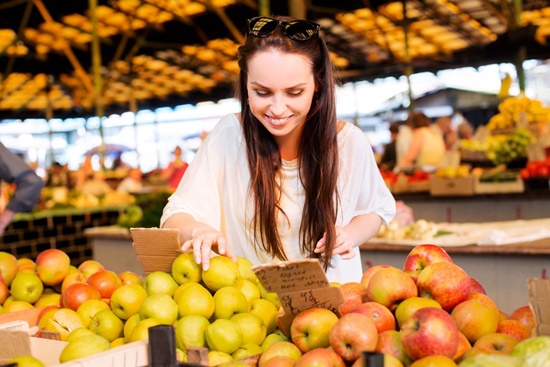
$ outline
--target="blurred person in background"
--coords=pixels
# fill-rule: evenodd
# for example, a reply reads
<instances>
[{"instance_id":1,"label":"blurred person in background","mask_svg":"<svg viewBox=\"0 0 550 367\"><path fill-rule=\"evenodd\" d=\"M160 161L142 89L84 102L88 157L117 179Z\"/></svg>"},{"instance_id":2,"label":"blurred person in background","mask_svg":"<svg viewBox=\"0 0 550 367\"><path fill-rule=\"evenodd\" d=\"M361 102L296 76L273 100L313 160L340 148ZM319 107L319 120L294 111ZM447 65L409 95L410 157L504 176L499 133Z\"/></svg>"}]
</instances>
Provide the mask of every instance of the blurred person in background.
<instances>
[{"instance_id":1,"label":"blurred person in background","mask_svg":"<svg viewBox=\"0 0 550 367\"><path fill-rule=\"evenodd\" d=\"M181 147L177 146L173 152L174 158L169 164L163 171L161 175L162 178L167 181L169 190L172 191L176 189L188 166L188 164L182 157L182 151Z\"/></svg>"},{"instance_id":2,"label":"blurred person in background","mask_svg":"<svg viewBox=\"0 0 550 367\"><path fill-rule=\"evenodd\" d=\"M66 167L67 166L62 165L58 162L54 162L50 168L47 173L46 184L47 187L61 187L70 188L70 175Z\"/></svg>"},{"instance_id":3,"label":"blurred person in background","mask_svg":"<svg viewBox=\"0 0 550 367\"><path fill-rule=\"evenodd\" d=\"M390 133L390 142L384 146L383 152L379 162L379 168L387 170L393 170L397 162L397 157L396 142L397 136L399 132L399 127L398 123L391 123L389 129Z\"/></svg>"},{"instance_id":4,"label":"blurred person in background","mask_svg":"<svg viewBox=\"0 0 550 367\"><path fill-rule=\"evenodd\" d=\"M88 195L92 195L97 197L101 197L114 190L110 186L106 181L106 176L104 170L98 170L93 173L92 179L89 179L86 181L84 183L81 190L81 194L85 196Z\"/></svg>"},{"instance_id":5,"label":"blurred person in background","mask_svg":"<svg viewBox=\"0 0 550 367\"><path fill-rule=\"evenodd\" d=\"M139 168L132 168L129 172L127 177L122 180L117 186L116 191L121 192L128 193L132 194L141 192L143 187L142 186L142 178L143 174Z\"/></svg>"},{"instance_id":6,"label":"blurred person in background","mask_svg":"<svg viewBox=\"0 0 550 367\"><path fill-rule=\"evenodd\" d=\"M16 186L10 198L7 199L7 203L2 204L0 216L0 236L2 236L6 227L10 224L17 212L31 212L39 201L44 183L43 179L37 175L35 171L20 158L0 143L0 179ZM4 197L2 192L2 199Z\"/></svg>"},{"instance_id":7,"label":"blurred person in background","mask_svg":"<svg viewBox=\"0 0 550 367\"><path fill-rule=\"evenodd\" d=\"M86 155L84 160L79 169L74 172L74 185L75 189L81 191L85 183L86 182L92 179L94 172L92 161L92 156Z\"/></svg>"},{"instance_id":8,"label":"blurred person in background","mask_svg":"<svg viewBox=\"0 0 550 367\"><path fill-rule=\"evenodd\" d=\"M413 133L412 120L408 117L407 120L400 124L398 133L396 139L396 162L398 162L404 158L409 148L412 138Z\"/></svg>"},{"instance_id":9,"label":"blurred person in background","mask_svg":"<svg viewBox=\"0 0 550 367\"><path fill-rule=\"evenodd\" d=\"M445 143L445 146L447 150L451 149L453 145L457 138L454 130L453 129L452 121L450 116L440 116L435 119L433 123L430 124L430 128L435 132L442 138Z\"/></svg>"},{"instance_id":10,"label":"blurred person in background","mask_svg":"<svg viewBox=\"0 0 550 367\"><path fill-rule=\"evenodd\" d=\"M413 111L409 116L409 120L413 128L413 134L410 146L405 156L398 161L397 168L404 169L415 167L437 167L441 166L446 149L444 140L439 134L430 127L430 119L423 113L419 111Z\"/></svg>"}]
</instances>

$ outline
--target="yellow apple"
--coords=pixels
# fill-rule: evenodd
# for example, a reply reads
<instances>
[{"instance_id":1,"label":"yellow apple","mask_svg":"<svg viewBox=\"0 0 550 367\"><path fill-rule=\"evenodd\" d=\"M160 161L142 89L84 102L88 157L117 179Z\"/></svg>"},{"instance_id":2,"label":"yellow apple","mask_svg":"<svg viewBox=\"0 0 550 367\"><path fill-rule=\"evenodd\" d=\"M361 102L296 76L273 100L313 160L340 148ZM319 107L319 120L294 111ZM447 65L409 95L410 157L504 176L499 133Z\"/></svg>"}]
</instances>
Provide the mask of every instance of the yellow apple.
<instances>
[{"instance_id":1,"label":"yellow apple","mask_svg":"<svg viewBox=\"0 0 550 367\"><path fill-rule=\"evenodd\" d=\"M215 256L210 259L210 266L208 270L202 270L201 274L203 283L205 284L207 288L214 292L226 286L235 286L240 276L239 269L236 263L232 260L224 256Z\"/></svg>"},{"instance_id":2,"label":"yellow apple","mask_svg":"<svg viewBox=\"0 0 550 367\"><path fill-rule=\"evenodd\" d=\"M44 363L37 358L32 356L20 356L12 358L6 362L7 365L11 365L13 364L18 366L19 367L45 367Z\"/></svg>"},{"instance_id":3,"label":"yellow apple","mask_svg":"<svg viewBox=\"0 0 550 367\"><path fill-rule=\"evenodd\" d=\"M39 298L34 304L34 306L38 308L40 307L44 307L52 305L56 305L59 306L60 304L61 294L57 293L44 293L43 291L43 293Z\"/></svg>"},{"instance_id":4,"label":"yellow apple","mask_svg":"<svg viewBox=\"0 0 550 367\"><path fill-rule=\"evenodd\" d=\"M261 294L259 289L256 284L251 281L248 280L243 278L240 278L237 282L235 286L235 288L239 289L245 296L250 305L253 301L261 298Z\"/></svg>"},{"instance_id":5,"label":"yellow apple","mask_svg":"<svg viewBox=\"0 0 550 367\"><path fill-rule=\"evenodd\" d=\"M206 346L205 332L210 322L204 316L198 315L189 315L183 317L176 322L175 330L176 346L183 351L186 351L190 348L201 348Z\"/></svg>"},{"instance_id":6,"label":"yellow apple","mask_svg":"<svg viewBox=\"0 0 550 367\"><path fill-rule=\"evenodd\" d=\"M250 310L249 312L258 316L263 320L266 327L266 333L269 334L273 332L277 327L278 309L270 302L264 299L253 300L250 304Z\"/></svg>"},{"instance_id":7,"label":"yellow apple","mask_svg":"<svg viewBox=\"0 0 550 367\"><path fill-rule=\"evenodd\" d=\"M148 319L140 320L137 324L133 329L131 335L129 342L134 342L140 340L148 340L149 336L148 332L150 327L156 326L161 324L155 319L153 318L146 318Z\"/></svg>"},{"instance_id":8,"label":"yellow apple","mask_svg":"<svg viewBox=\"0 0 550 367\"><path fill-rule=\"evenodd\" d=\"M268 363L270 359L277 357L286 357L294 359L295 361L299 359L302 355L301 351L296 345L289 341L280 341L272 344L264 350L258 362L258 367L264 367Z\"/></svg>"},{"instance_id":9,"label":"yellow apple","mask_svg":"<svg viewBox=\"0 0 550 367\"><path fill-rule=\"evenodd\" d=\"M174 292L173 297L174 301L176 301L176 304L179 300L179 298L184 289L189 286L194 284L198 284L199 283L189 282L185 282L187 283L182 283L182 284L178 286Z\"/></svg>"},{"instance_id":10,"label":"yellow apple","mask_svg":"<svg viewBox=\"0 0 550 367\"><path fill-rule=\"evenodd\" d=\"M105 270L104 266L99 262L94 260L87 260L83 262L77 267L77 270L83 273L84 273L87 278L93 274L101 270Z\"/></svg>"},{"instance_id":11,"label":"yellow apple","mask_svg":"<svg viewBox=\"0 0 550 367\"><path fill-rule=\"evenodd\" d=\"M125 339L124 337L120 337L116 339L112 341L111 340L110 347L111 349L114 348L121 346L126 344Z\"/></svg>"},{"instance_id":12,"label":"yellow apple","mask_svg":"<svg viewBox=\"0 0 550 367\"><path fill-rule=\"evenodd\" d=\"M249 304L244 294L239 290L233 286L226 286L216 291L213 297L215 305L214 312L214 317L217 319L229 319L236 314L249 311Z\"/></svg>"},{"instance_id":13,"label":"yellow apple","mask_svg":"<svg viewBox=\"0 0 550 367\"><path fill-rule=\"evenodd\" d=\"M170 274L165 272L159 271L155 271L146 276L144 281L143 286L149 296L156 294L166 294L172 297L175 291L178 286L178 284Z\"/></svg>"},{"instance_id":14,"label":"yellow apple","mask_svg":"<svg viewBox=\"0 0 550 367\"><path fill-rule=\"evenodd\" d=\"M16 274L11 284L10 291L15 300L28 302L28 303L32 304L38 300L42 294L44 289L44 285L36 273L21 272Z\"/></svg>"},{"instance_id":15,"label":"yellow apple","mask_svg":"<svg viewBox=\"0 0 550 367\"><path fill-rule=\"evenodd\" d=\"M88 335L77 338L67 344L61 353L59 359L61 363L63 363L77 359L93 355L110 349L110 345L109 341L102 337L94 334L95 335Z\"/></svg>"},{"instance_id":16,"label":"yellow apple","mask_svg":"<svg viewBox=\"0 0 550 367\"><path fill-rule=\"evenodd\" d=\"M233 357L229 354L224 352L218 351L210 351L209 350L208 355L209 366L219 366L224 364L225 363L233 361Z\"/></svg>"},{"instance_id":17,"label":"yellow apple","mask_svg":"<svg viewBox=\"0 0 550 367\"><path fill-rule=\"evenodd\" d=\"M411 364L410 367L436 367L434 366L441 367L456 367L457 365L451 358L440 355L435 356L428 356L418 359Z\"/></svg>"},{"instance_id":18,"label":"yellow apple","mask_svg":"<svg viewBox=\"0 0 550 367\"><path fill-rule=\"evenodd\" d=\"M95 334L95 333L86 327L79 327L70 332L65 339L66 342L70 342L75 339L86 335L91 335Z\"/></svg>"},{"instance_id":19,"label":"yellow apple","mask_svg":"<svg viewBox=\"0 0 550 367\"><path fill-rule=\"evenodd\" d=\"M142 302L139 313L141 319L152 318L156 319L160 324L169 325L173 324L176 320L178 316L178 306L170 295L162 293L158 293L149 296Z\"/></svg>"},{"instance_id":20,"label":"yellow apple","mask_svg":"<svg viewBox=\"0 0 550 367\"><path fill-rule=\"evenodd\" d=\"M257 355L260 355L263 351L263 349L259 345L252 343L243 343L236 351L232 353L232 357L236 360L237 360Z\"/></svg>"},{"instance_id":21,"label":"yellow apple","mask_svg":"<svg viewBox=\"0 0 550 367\"><path fill-rule=\"evenodd\" d=\"M4 304L4 312L8 313L20 311L34 308L34 306L28 302L24 301L23 301L14 300L6 304Z\"/></svg>"},{"instance_id":22,"label":"yellow apple","mask_svg":"<svg viewBox=\"0 0 550 367\"><path fill-rule=\"evenodd\" d=\"M110 309L109 305L101 300L95 299L89 299L84 302L78 307L77 312L81 317L83 321L84 327L88 327L91 319L97 312Z\"/></svg>"},{"instance_id":23,"label":"yellow apple","mask_svg":"<svg viewBox=\"0 0 550 367\"><path fill-rule=\"evenodd\" d=\"M210 350L220 351L229 354L231 354L237 350L242 343L242 334L235 322L226 319L217 319L206 327L205 335L207 344Z\"/></svg>"},{"instance_id":24,"label":"yellow apple","mask_svg":"<svg viewBox=\"0 0 550 367\"><path fill-rule=\"evenodd\" d=\"M119 318L126 320L131 316L138 313L142 303L148 296L148 294L142 286L138 284L129 284L127 285L122 285L114 291L111 297L110 304L111 308Z\"/></svg>"},{"instance_id":25,"label":"yellow apple","mask_svg":"<svg viewBox=\"0 0 550 367\"><path fill-rule=\"evenodd\" d=\"M264 340L261 345L262 349L264 350L272 344L279 341L288 341L288 338L282 334L276 333L270 333L272 334L268 334Z\"/></svg>"},{"instance_id":26,"label":"yellow apple","mask_svg":"<svg viewBox=\"0 0 550 367\"><path fill-rule=\"evenodd\" d=\"M215 307L215 302L211 293L203 286L197 283L190 283L190 285L182 290L178 298L178 313L180 318L189 315L201 315L208 319L213 315Z\"/></svg>"},{"instance_id":27,"label":"yellow apple","mask_svg":"<svg viewBox=\"0 0 550 367\"><path fill-rule=\"evenodd\" d=\"M83 321L80 316L77 312L67 308L60 308L51 314L51 316L46 320L44 329L48 331L57 332L60 334L60 338L64 341L69 334L74 330L83 327Z\"/></svg>"},{"instance_id":28,"label":"yellow apple","mask_svg":"<svg viewBox=\"0 0 550 367\"><path fill-rule=\"evenodd\" d=\"M107 309L98 312L92 317L88 326L90 330L106 339L111 342L123 335L124 324L122 320L116 316L112 310Z\"/></svg>"},{"instance_id":29,"label":"yellow apple","mask_svg":"<svg viewBox=\"0 0 550 367\"><path fill-rule=\"evenodd\" d=\"M9 287L16 274L18 271L18 263L16 257L9 253L0 250L0 272L7 286Z\"/></svg>"},{"instance_id":30,"label":"yellow apple","mask_svg":"<svg viewBox=\"0 0 550 367\"><path fill-rule=\"evenodd\" d=\"M251 343L259 346L264 340L266 336L266 327L263 321L260 317L249 312L244 312L233 315L230 320L236 323L242 335L242 340L243 344L247 344Z\"/></svg>"},{"instance_id":31,"label":"yellow apple","mask_svg":"<svg viewBox=\"0 0 550 367\"><path fill-rule=\"evenodd\" d=\"M237 265L239 272L240 277L248 280L254 283L258 282L257 281L257 277L252 268L253 265L251 261L246 258L242 257L237 257Z\"/></svg>"},{"instance_id":32,"label":"yellow apple","mask_svg":"<svg viewBox=\"0 0 550 367\"><path fill-rule=\"evenodd\" d=\"M132 332L139 322L141 321L139 313L137 313L128 318L124 324L123 333L126 342L129 342L131 337Z\"/></svg>"},{"instance_id":33,"label":"yellow apple","mask_svg":"<svg viewBox=\"0 0 550 367\"><path fill-rule=\"evenodd\" d=\"M192 252L188 252L178 255L174 260L172 264L171 272L174 279L179 285L189 282L193 282L197 283L201 282L202 278L202 270L200 265L195 262L194 257Z\"/></svg>"}]
</instances>

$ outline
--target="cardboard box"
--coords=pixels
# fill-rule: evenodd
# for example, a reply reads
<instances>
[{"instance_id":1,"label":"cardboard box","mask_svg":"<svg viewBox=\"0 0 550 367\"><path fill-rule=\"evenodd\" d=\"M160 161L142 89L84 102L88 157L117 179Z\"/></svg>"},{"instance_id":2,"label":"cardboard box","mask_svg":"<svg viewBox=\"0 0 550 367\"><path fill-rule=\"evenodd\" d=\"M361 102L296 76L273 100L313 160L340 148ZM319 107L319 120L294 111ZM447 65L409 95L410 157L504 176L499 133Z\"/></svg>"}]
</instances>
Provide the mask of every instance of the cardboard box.
<instances>
[{"instance_id":1,"label":"cardboard box","mask_svg":"<svg viewBox=\"0 0 550 367\"><path fill-rule=\"evenodd\" d=\"M535 335L550 335L550 279L530 278L527 282L529 304L535 315L536 324L535 329Z\"/></svg>"},{"instance_id":2,"label":"cardboard box","mask_svg":"<svg viewBox=\"0 0 550 367\"><path fill-rule=\"evenodd\" d=\"M282 330L286 335L290 335L290 326L295 316L302 311L308 309L316 307L320 307L328 309L339 315L338 307L345 302L340 287L331 286L318 260L316 259L303 259L305 260L281 262L274 264L267 264L256 266L252 268L264 288L269 292L275 292L278 296L285 314L280 316L279 319Z\"/></svg>"},{"instance_id":3,"label":"cardboard box","mask_svg":"<svg viewBox=\"0 0 550 367\"><path fill-rule=\"evenodd\" d=\"M477 194L492 194L515 193L520 193L524 192L524 183L519 174L514 181L500 182L481 182L479 177L475 179L474 192Z\"/></svg>"},{"instance_id":4,"label":"cardboard box","mask_svg":"<svg viewBox=\"0 0 550 367\"><path fill-rule=\"evenodd\" d=\"M179 237L179 229L167 228L130 228L130 232L132 236L134 249L137 257L143 267L145 275L147 275L154 271L163 271L171 274L171 267L174 260L181 252L181 245Z\"/></svg>"},{"instance_id":5,"label":"cardboard box","mask_svg":"<svg viewBox=\"0 0 550 367\"><path fill-rule=\"evenodd\" d=\"M438 177L435 175L431 175L429 183L430 187L430 194L433 196L474 196L475 178L473 175L463 177L450 178L442 177Z\"/></svg>"}]
</instances>

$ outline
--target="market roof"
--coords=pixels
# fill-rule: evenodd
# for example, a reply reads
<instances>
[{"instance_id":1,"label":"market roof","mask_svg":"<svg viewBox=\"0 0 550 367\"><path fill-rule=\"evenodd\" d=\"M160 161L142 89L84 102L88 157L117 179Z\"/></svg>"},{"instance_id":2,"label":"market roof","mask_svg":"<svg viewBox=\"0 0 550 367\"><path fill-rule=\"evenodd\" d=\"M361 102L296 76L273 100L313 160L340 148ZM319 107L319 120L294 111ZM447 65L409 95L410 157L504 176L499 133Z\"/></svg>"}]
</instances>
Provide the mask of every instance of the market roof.
<instances>
[{"instance_id":1,"label":"market roof","mask_svg":"<svg viewBox=\"0 0 550 367\"><path fill-rule=\"evenodd\" d=\"M269 9L272 14L290 14L292 7L298 3L306 4L307 18L320 23L330 49L343 80L365 80L388 75L403 76L405 65L411 65L415 71L435 71L440 69L497 62L511 62L518 47L523 44L531 58L548 58L550 54L550 0L524 0L519 23L514 14L512 0L408 0L404 1L362 0L338 1L324 0L291 1L272 1ZM229 97L237 74L236 50L242 40L243 27L247 19L258 14L263 0L97 0L96 13L101 63L102 99L106 114L144 108L171 106ZM63 0L7 0L0 3L0 118L89 116L95 114L94 87L98 79L93 77L93 18L87 1ZM408 28L408 54L405 46L404 25Z\"/></svg>"}]
</instances>

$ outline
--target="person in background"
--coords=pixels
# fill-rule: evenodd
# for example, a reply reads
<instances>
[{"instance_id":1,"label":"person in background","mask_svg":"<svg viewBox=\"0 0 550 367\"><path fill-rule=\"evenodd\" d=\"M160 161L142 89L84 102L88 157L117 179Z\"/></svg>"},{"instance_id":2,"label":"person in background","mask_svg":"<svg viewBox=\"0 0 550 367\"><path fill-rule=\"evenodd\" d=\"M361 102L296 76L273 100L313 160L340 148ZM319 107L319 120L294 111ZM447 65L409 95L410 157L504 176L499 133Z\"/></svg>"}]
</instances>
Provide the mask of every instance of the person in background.
<instances>
[{"instance_id":1,"label":"person in background","mask_svg":"<svg viewBox=\"0 0 550 367\"><path fill-rule=\"evenodd\" d=\"M163 179L167 180L168 184L168 189L171 191L175 190L181 180L189 165L182 157L182 148L178 146L173 150L174 158L169 164L163 171L161 175Z\"/></svg>"},{"instance_id":2,"label":"person in background","mask_svg":"<svg viewBox=\"0 0 550 367\"><path fill-rule=\"evenodd\" d=\"M419 111L414 111L409 115L409 119L413 127L413 137L409 149L404 157L398 162L397 166L400 170L416 166L417 167L429 166L432 167L439 167L442 163L444 155L446 149L444 139L436 132L430 128L430 120L426 115Z\"/></svg>"},{"instance_id":3,"label":"person in background","mask_svg":"<svg viewBox=\"0 0 550 367\"><path fill-rule=\"evenodd\" d=\"M450 150L456 140L456 135L453 129L451 117L449 116L441 116L436 118L434 122L430 124L430 128L431 128L442 138L445 143L446 149Z\"/></svg>"},{"instance_id":4,"label":"person in background","mask_svg":"<svg viewBox=\"0 0 550 367\"><path fill-rule=\"evenodd\" d=\"M47 175L46 184L47 187L61 187L70 188L70 177L69 173L64 165L62 165L58 162L54 162L48 171Z\"/></svg>"},{"instance_id":5,"label":"person in background","mask_svg":"<svg viewBox=\"0 0 550 367\"><path fill-rule=\"evenodd\" d=\"M106 176L104 170L98 170L93 173L92 179L86 181L83 185L81 190L81 194L86 196L87 195L92 195L98 197L103 196L114 190L110 186L106 181Z\"/></svg>"},{"instance_id":6,"label":"person in background","mask_svg":"<svg viewBox=\"0 0 550 367\"><path fill-rule=\"evenodd\" d=\"M396 140L399 132L399 125L396 123L392 123L389 128L390 134L390 142L384 146L383 154L380 159L379 166L382 169L389 170L393 170L397 162Z\"/></svg>"},{"instance_id":7,"label":"person in background","mask_svg":"<svg viewBox=\"0 0 550 367\"><path fill-rule=\"evenodd\" d=\"M353 124L337 120L335 97L335 72L327 46L320 36L320 26L314 23L289 17L257 17L249 20L246 41L238 50L239 77L236 88L242 113L224 116L201 145L178 187L165 206L160 227L179 229L184 251L192 250L196 261L205 269L209 269L212 252L234 259L238 256L249 259L254 265L307 258L318 258L329 280L343 283L359 279L363 273L359 246L377 234L382 224L388 224L395 215L396 204L377 167L373 151L364 133Z\"/></svg>"},{"instance_id":8,"label":"person in background","mask_svg":"<svg viewBox=\"0 0 550 367\"><path fill-rule=\"evenodd\" d=\"M118 185L115 191L133 194L138 193L142 191L142 178L143 174L139 168L132 168L129 172L127 177L122 180Z\"/></svg>"},{"instance_id":9,"label":"person in background","mask_svg":"<svg viewBox=\"0 0 550 367\"><path fill-rule=\"evenodd\" d=\"M409 149L412 138L413 133L412 120L407 117L407 120L399 126L399 130L398 134L396 138L396 163L403 159Z\"/></svg>"},{"instance_id":10,"label":"person in background","mask_svg":"<svg viewBox=\"0 0 550 367\"><path fill-rule=\"evenodd\" d=\"M92 158L90 155L86 155L84 160L79 169L74 172L74 188L81 191L84 185L87 181L91 180L94 174L94 171L92 163Z\"/></svg>"},{"instance_id":11,"label":"person in background","mask_svg":"<svg viewBox=\"0 0 550 367\"><path fill-rule=\"evenodd\" d=\"M6 228L12 221L16 213L21 212L31 212L37 204L40 198L44 183L43 179L38 176L35 171L20 158L0 143L0 179L11 184L15 184L15 190L5 206L0 214L0 236L2 236Z\"/></svg>"}]
</instances>

